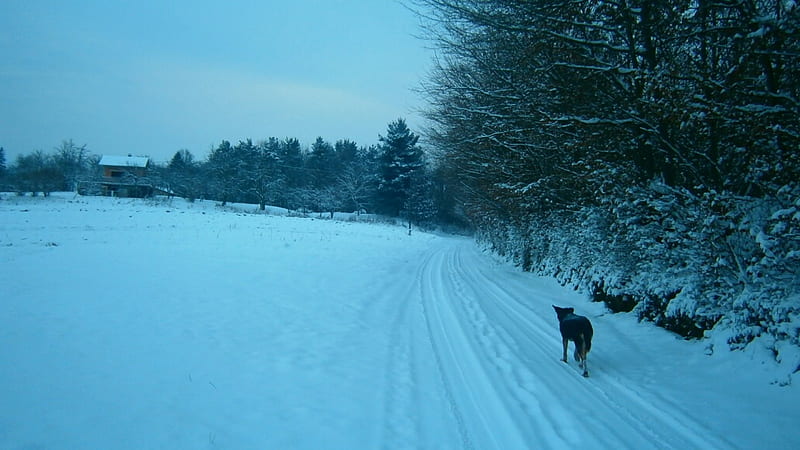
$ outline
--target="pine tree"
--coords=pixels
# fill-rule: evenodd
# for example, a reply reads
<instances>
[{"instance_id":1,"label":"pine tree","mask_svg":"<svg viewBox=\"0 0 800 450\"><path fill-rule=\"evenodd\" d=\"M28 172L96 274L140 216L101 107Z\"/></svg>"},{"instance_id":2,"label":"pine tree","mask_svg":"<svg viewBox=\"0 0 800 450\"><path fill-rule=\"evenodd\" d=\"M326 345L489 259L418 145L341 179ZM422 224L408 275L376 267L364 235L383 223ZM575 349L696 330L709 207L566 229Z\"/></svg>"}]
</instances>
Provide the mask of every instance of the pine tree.
<instances>
[{"instance_id":1,"label":"pine tree","mask_svg":"<svg viewBox=\"0 0 800 450\"><path fill-rule=\"evenodd\" d=\"M378 188L378 207L382 212L392 215L399 216L405 205L412 187L412 179L415 172L421 169L424 165L422 149L417 145L419 137L410 130L403 119L401 118L388 125L387 135L378 137L381 143L380 172L380 180Z\"/></svg>"},{"instance_id":2,"label":"pine tree","mask_svg":"<svg viewBox=\"0 0 800 450\"><path fill-rule=\"evenodd\" d=\"M0 179L4 177L6 172L6 163L5 152L3 147L0 147Z\"/></svg>"},{"instance_id":3,"label":"pine tree","mask_svg":"<svg viewBox=\"0 0 800 450\"><path fill-rule=\"evenodd\" d=\"M275 204L279 197L279 192L284 191L285 183L279 166L280 162L278 153L280 145L277 139L272 138L269 140L258 144L253 155L250 168L247 175L250 179L250 189L249 194L254 196L259 205L260 210L265 210L267 204Z\"/></svg>"},{"instance_id":4,"label":"pine tree","mask_svg":"<svg viewBox=\"0 0 800 450\"><path fill-rule=\"evenodd\" d=\"M230 201L234 201L237 190L235 184L237 175L241 173L240 166L242 165L242 161L236 157L235 150L229 141L223 140L219 146L213 149L209 155L206 165L208 172L212 195L225 206Z\"/></svg>"},{"instance_id":5,"label":"pine tree","mask_svg":"<svg viewBox=\"0 0 800 450\"><path fill-rule=\"evenodd\" d=\"M169 168L175 170L184 170L188 167L194 165L194 156L188 149L183 149L176 152L173 157L169 165Z\"/></svg>"},{"instance_id":6,"label":"pine tree","mask_svg":"<svg viewBox=\"0 0 800 450\"><path fill-rule=\"evenodd\" d=\"M432 224L435 220L438 213L438 209L434 199L434 184L431 176L424 170L417 170L412 173L410 185L404 208L409 224L409 233L411 228L412 223L418 226L426 226Z\"/></svg>"},{"instance_id":7,"label":"pine tree","mask_svg":"<svg viewBox=\"0 0 800 450\"><path fill-rule=\"evenodd\" d=\"M342 140L338 140L334 146L336 156L338 163L341 168L345 168L355 163L358 157L359 150L357 144L349 140L346 139Z\"/></svg>"},{"instance_id":8,"label":"pine tree","mask_svg":"<svg viewBox=\"0 0 800 450\"><path fill-rule=\"evenodd\" d=\"M281 142L278 154L283 175L288 188L293 189L302 187L307 183L307 177L304 168L305 160L305 156L299 141L295 138L288 138Z\"/></svg>"},{"instance_id":9,"label":"pine tree","mask_svg":"<svg viewBox=\"0 0 800 450\"><path fill-rule=\"evenodd\" d=\"M321 189L330 185L335 179L337 171L337 162L335 151L333 146L321 137L318 137L311 148L307 163L307 168L310 169L313 180L314 189Z\"/></svg>"},{"instance_id":10,"label":"pine tree","mask_svg":"<svg viewBox=\"0 0 800 450\"><path fill-rule=\"evenodd\" d=\"M174 193L187 199L193 202L202 192L203 178L199 176L199 171L200 167L195 162L193 154L188 149L183 149L176 152L167 167L165 181L167 185Z\"/></svg>"}]
</instances>

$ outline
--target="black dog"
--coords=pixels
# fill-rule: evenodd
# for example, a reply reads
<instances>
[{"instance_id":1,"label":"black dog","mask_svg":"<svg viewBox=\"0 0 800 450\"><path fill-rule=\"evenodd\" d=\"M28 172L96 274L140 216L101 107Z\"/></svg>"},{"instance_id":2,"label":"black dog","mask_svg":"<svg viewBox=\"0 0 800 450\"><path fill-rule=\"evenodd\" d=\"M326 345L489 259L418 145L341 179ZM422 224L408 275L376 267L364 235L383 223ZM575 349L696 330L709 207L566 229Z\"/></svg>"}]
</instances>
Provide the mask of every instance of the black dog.
<instances>
[{"instance_id":1,"label":"black dog","mask_svg":"<svg viewBox=\"0 0 800 450\"><path fill-rule=\"evenodd\" d=\"M586 317L574 314L574 308L561 308L553 305L559 321L559 326L562 338L563 348L563 356L562 361L567 362L567 352L569 340L575 342L575 351L574 355L575 359L583 370L583 376L588 378L587 356L591 348L591 343L593 335L593 329L590 321Z\"/></svg>"}]
</instances>

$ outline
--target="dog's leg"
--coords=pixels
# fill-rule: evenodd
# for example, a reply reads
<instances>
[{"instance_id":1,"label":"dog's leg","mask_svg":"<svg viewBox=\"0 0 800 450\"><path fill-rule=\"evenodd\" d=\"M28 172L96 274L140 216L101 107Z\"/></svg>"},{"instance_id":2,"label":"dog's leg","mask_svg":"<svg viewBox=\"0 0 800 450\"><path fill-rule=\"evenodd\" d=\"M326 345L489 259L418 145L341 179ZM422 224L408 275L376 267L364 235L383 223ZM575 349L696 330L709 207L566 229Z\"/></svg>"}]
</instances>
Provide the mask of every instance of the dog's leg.
<instances>
[{"instance_id":1,"label":"dog's leg","mask_svg":"<svg viewBox=\"0 0 800 450\"><path fill-rule=\"evenodd\" d=\"M586 341L582 333L580 336L580 343L581 344L577 345L578 349L576 349L576 355L580 357L580 366L583 370L583 377L589 377L588 368L588 352L587 348Z\"/></svg>"},{"instance_id":2,"label":"dog's leg","mask_svg":"<svg viewBox=\"0 0 800 450\"><path fill-rule=\"evenodd\" d=\"M589 377L588 364L588 354L584 353L582 365L583 367L583 376L588 378Z\"/></svg>"},{"instance_id":3,"label":"dog's leg","mask_svg":"<svg viewBox=\"0 0 800 450\"><path fill-rule=\"evenodd\" d=\"M563 354L562 361L566 363L568 363L567 354L569 340L566 338L562 338L563 350Z\"/></svg>"},{"instance_id":4,"label":"dog's leg","mask_svg":"<svg viewBox=\"0 0 800 450\"><path fill-rule=\"evenodd\" d=\"M575 361L579 363L579 366L582 366L581 363L584 353L584 347L585 343L583 334L579 334L575 340L575 349L573 354Z\"/></svg>"}]
</instances>

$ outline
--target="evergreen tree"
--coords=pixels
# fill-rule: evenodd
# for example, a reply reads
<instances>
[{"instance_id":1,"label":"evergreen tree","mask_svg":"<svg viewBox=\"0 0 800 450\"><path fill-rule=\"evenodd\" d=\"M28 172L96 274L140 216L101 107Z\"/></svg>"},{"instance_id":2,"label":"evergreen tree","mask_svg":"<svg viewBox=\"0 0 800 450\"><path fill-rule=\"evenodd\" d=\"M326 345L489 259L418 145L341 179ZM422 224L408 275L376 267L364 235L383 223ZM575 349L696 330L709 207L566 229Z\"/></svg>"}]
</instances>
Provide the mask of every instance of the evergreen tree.
<instances>
[{"instance_id":1,"label":"evergreen tree","mask_svg":"<svg viewBox=\"0 0 800 450\"><path fill-rule=\"evenodd\" d=\"M382 212L392 215L399 216L405 205L412 186L412 178L415 172L419 170L424 166L422 150L417 144L419 137L410 130L403 119L401 118L388 124L387 135L378 137L381 143L380 170L380 179L378 189L378 207Z\"/></svg>"},{"instance_id":2,"label":"evergreen tree","mask_svg":"<svg viewBox=\"0 0 800 450\"><path fill-rule=\"evenodd\" d=\"M7 167L6 168L6 163L5 152L3 147L0 147L0 179L1 179L5 176Z\"/></svg>"},{"instance_id":3,"label":"evergreen tree","mask_svg":"<svg viewBox=\"0 0 800 450\"><path fill-rule=\"evenodd\" d=\"M237 165L237 172L234 176L231 181L235 189L236 201L247 203L258 203L263 207L264 205L263 200L265 190L262 169L262 154L260 146L256 146L251 139L247 139L238 143L233 149L233 157Z\"/></svg>"},{"instance_id":4,"label":"evergreen tree","mask_svg":"<svg viewBox=\"0 0 800 450\"><path fill-rule=\"evenodd\" d=\"M267 204L276 204L279 199L279 193L284 190L285 182L280 169L280 162L279 155L280 145L277 139L271 138L267 141L261 142L256 146L247 175L250 180L250 189L249 194L254 196L259 205L260 210L265 210Z\"/></svg>"},{"instance_id":5,"label":"evergreen tree","mask_svg":"<svg viewBox=\"0 0 800 450\"><path fill-rule=\"evenodd\" d=\"M177 151L171 160L169 166L170 169L180 171L185 169L194 165L194 156L189 150L183 149L178 151Z\"/></svg>"},{"instance_id":6,"label":"evergreen tree","mask_svg":"<svg viewBox=\"0 0 800 450\"><path fill-rule=\"evenodd\" d=\"M302 187L306 184L307 177L304 169L305 161L305 157L299 141L294 138L288 138L281 142L278 155L283 176L289 189L294 189Z\"/></svg>"},{"instance_id":7,"label":"evergreen tree","mask_svg":"<svg viewBox=\"0 0 800 450\"><path fill-rule=\"evenodd\" d=\"M327 142L322 137L318 137L312 146L311 151L308 157L307 168L310 169L313 180L313 185L316 190L330 185L335 179L337 171L337 163L336 154L333 146Z\"/></svg>"},{"instance_id":8,"label":"evergreen tree","mask_svg":"<svg viewBox=\"0 0 800 450\"><path fill-rule=\"evenodd\" d=\"M339 167L341 168L345 168L357 162L359 150L356 142L345 139L343 140L339 140L335 143L334 148Z\"/></svg>"},{"instance_id":9,"label":"evergreen tree","mask_svg":"<svg viewBox=\"0 0 800 450\"><path fill-rule=\"evenodd\" d=\"M418 226L427 226L433 224L438 213L438 209L434 199L434 192L435 186L431 176L424 170L417 170L411 173L408 194L406 198L404 208L408 221L410 233L412 223Z\"/></svg>"},{"instance_id":10,"label":"evergreen tree","mask_svg":"<svg viewBox=\"0 0 800 450\"><path fill-rule=\"evenodd\" d=\"M375 202L376 191L379 179L378 172L379 149L375 146L356 148L355 143L346 140L337 142L336 146L337 152L342 168L337 177L337 189L341 195L341 207L347 211L354 211L358 213L362 211L371 210Z\"/></svg>"},{"instance_id":11,"label":"evergreen tree","mask_svg":"<svg viewBox=\"0 0 800 450\"><path fill-rule=\"evenodd\" d=\"M224 205L229 201L234 201L236 190L234 183L236 177L240 172L241 160L236 159L235 150L228 140L223 140L219 146L212 150L210 154L206 165L210 179L212 195Z\"/></svg>"},{"instance_id":12,"label":"evergreen tree","mask_svg":"<svg viewBox=\"0 0 800 450\"><path fill-rule=\"evenodd\" d=\"M193 154L189 150L183 149L176 152L169 164L166 171L165 181L167 185L174 193L191 201L195 200L201 193L202 187L202 178L200 174L199 166L195 163Z\"/></svg>"}]
</instances>

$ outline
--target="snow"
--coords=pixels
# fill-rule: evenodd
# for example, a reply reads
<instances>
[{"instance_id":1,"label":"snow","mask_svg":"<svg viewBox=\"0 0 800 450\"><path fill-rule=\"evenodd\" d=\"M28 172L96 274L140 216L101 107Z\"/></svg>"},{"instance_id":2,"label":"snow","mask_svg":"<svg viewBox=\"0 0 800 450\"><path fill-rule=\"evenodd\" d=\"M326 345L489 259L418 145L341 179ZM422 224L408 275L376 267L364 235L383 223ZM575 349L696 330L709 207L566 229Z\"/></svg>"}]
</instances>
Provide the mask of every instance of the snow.
<instances>
[{"instance_id":1,"label":"snow","mask_svg":"<svg viewBox=\"0 0 800 450\"><path fill-rule=\"evenodd\" d=\"M126 167L147 167L149 161L149 157L120 156L112 155L103 155L98 164L103 166Z\"/></svg>"},{"instance_id":2,"label":"snow","mask_svg":"<svg viewBox=\"0 0 800 450\"><path fill-rule=\"evenodd\" d=\"M414 232L396 226L258 214L255 206L219 207L210 202L131 200L55 194L49 198L15 197L4 193L0 202L0 344L0 449L153 448L187 449L346 448L516 449L607 448L800 448L798 389L772 359L768 344L730 353L722 342L684 340L626 314L611 314L582 294L499 262L469 239ZM560 363L560 340L553 305L572 306L592 320L596 335L589 359L590 379L582 378L575 362Z\"/></svg>"}]
</instances>

